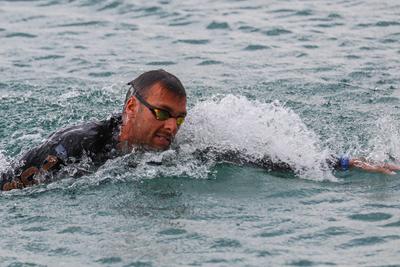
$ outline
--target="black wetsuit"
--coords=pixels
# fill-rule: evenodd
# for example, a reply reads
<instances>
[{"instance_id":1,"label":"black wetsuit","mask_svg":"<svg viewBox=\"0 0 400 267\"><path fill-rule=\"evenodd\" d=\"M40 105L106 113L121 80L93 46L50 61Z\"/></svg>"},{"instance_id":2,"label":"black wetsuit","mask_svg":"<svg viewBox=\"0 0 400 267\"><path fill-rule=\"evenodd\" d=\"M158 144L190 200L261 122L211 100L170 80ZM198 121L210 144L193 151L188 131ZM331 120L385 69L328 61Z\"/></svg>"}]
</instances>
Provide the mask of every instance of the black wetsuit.
<instances>
[{"instance_id":1,"label":"black wetsuit","mask_svg":"<svg viewBox=\"0 0 400 267\"><path fill-rule=\"evenodd\" d=\"M54 133L42 144L26 153L20 160L16 166L1 174L0 186L0 190L8 190L30 186L46 180L58 171L64 165L80 161L84 156L91 161L92 166L97 167L103 164L110 159L122 154L117 150L118 138L122 121L121 114L117 114L106 120L86 123L80 125L64 128ZM203 150L194 152L195 158L205 162L211 158L218 162L228 162L238 164L251 165L263 168L267 170L290 171L294 170L289 164L282 162L274 162L267 157L262 159L254 160L239 151L228 151L222 152L218 149L211 147ZM334 159L327 162L331 167L336 168L340 166L335 158ZM163 163L152 162L148 163L158 165Z\"/></svg>"}]
</instances>

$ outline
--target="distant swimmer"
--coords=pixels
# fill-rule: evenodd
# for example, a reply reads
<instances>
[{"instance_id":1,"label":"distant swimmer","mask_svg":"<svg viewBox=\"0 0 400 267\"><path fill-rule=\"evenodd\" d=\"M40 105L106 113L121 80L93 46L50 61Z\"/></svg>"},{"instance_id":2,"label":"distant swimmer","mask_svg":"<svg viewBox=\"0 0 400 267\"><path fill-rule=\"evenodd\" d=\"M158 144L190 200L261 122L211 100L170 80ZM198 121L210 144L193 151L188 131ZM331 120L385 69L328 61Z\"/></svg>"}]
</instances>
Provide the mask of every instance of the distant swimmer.
<instances>
[{"instance_id":1,"label":"distant swimmer","mask_svg":"<svg viewBox=\"0 0 400 267\"><path fill-rule=\"evenodd\" d=\"M94 168L101 166L108 160L131 152L133 148L157 151L168 150L187 114L186 105L186 92L184 87L177 77L163 70L152 70L142 74L128 84L129 88L126 96L122 113L114 115L107 120L86 123L61 129L51 134L45 142L23 155L12 168L1 174L0 189L4 191L23 188L51 180L52 175L61 170L63 166L78 162L85 158L89 158L91 163ZM267 158L259 160L252 160L237 152L225 152L218 155L218 151L209 148L196 154L201 158L208 153L216 154L218 160L228 162L250 164L270 170L292 170L290 166L284 162L274 162ZM400 168L391 164L373 165L359 159L351 159L346 156L328 162L331 167L344 170L354 167L369 171L391 174ZM82 169L81 175L86 172Z\"/></svg>"}]
</instances>

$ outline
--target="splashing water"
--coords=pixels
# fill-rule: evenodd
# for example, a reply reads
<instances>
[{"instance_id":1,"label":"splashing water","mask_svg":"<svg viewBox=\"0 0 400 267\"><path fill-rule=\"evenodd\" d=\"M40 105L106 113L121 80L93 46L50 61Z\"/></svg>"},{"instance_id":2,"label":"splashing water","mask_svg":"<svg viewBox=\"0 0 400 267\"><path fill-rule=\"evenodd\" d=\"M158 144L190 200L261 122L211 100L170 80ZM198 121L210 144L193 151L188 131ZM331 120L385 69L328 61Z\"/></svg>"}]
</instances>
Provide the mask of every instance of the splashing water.
<instances>
[{"instance_id":1,"label":"splashing water","mask_svg":"<svg viewBox=\"0 0 400 267\"><path fill-rule=\"evenodd\" d=\"M373 136L369 141L368 147L370 147L369 151L366 153L369 160L380 162L378 161L397 160L397 162L400 158L400 128L398 124L394 119L388 116L384 117L380 118L376 121L375 129L376 130L372 132Z\"/></svg>"},{"instance_id":2,"label":"splashing water","mask_svg":"<svg viewBox=\"0 0 400 267\"><path fill-rule=\"evenodd\" d=\"M0 173L2 173L6 171L9 166L10 168L9 162L6 157L2 152L1 150L0 152Z\"/></svg>"},{"instance_id":3,"label":"splashing water","mask_svg":"<svg viewBox=\"0 0 400 267\"><path fill-rule=\"evenodd\" d=\"M290 165L300 177L315 180L336 180L330 172L325 160L329 155L328 151L320 148L318 139L314 132L308 129L297 114L277 101L268 104L249 100L242 96L227 95L223 97L218 97L198 103L190 112L188 119L177 137L177 143L186 151L203 150L210 146L222 151L234 150L244 154L253 160L269 157L274 162L284 162Z\"/></svg>"}]
</instances>

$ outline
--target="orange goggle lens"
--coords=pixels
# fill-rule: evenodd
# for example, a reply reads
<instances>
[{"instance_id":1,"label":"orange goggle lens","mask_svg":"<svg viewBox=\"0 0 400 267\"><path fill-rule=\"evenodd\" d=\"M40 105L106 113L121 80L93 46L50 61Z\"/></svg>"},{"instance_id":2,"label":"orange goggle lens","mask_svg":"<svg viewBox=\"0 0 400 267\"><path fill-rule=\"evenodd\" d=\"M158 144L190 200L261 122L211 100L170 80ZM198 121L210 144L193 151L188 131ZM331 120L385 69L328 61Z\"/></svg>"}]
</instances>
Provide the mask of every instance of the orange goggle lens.
<instances>
[{"instance_id":1,"label":"orange goggle lens","mask_svg":"<svg viewBox=\"0 0 400 267\"><path fill-rule=\"evenodd\" d=\"M170 113L167 111L159 109L154 109L155 115L156 115L156 119L162 121L166 120L172 117ZM176 120L177 125L179 126L184 123L185 118L183 117L177 117Z\"/></svg>"}]
</instances>

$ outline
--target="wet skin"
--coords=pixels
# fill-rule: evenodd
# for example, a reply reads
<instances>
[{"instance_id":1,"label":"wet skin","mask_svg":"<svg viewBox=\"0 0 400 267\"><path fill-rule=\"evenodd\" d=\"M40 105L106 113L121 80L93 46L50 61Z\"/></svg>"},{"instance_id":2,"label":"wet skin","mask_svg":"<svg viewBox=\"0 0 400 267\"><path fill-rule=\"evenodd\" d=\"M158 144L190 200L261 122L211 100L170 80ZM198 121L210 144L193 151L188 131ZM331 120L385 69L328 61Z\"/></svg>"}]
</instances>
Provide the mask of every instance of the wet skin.
<instances>
[{"instance_id":1,"label":"wet skin","mask_svg":"<svg viewBox=\"0 0 400 267\"><path fill-rule=\"evenodd\" d=\"M176 122L176 118L170 118L164 121L157 120L152 112L140 102L136 97L132 96L128 101L123 112L123 121L119 138L120 144L122 144L130 149L135 146L139 146L154 150L164 150L168 149L179 129L179 127ZM147 91L145 96L143 96L148 103L155 107L169 111L173 117L185 116L187 112L186 109L186 97L179 96L165 89L158 83L156 83Z\"/></svg>"}]
</instances>

